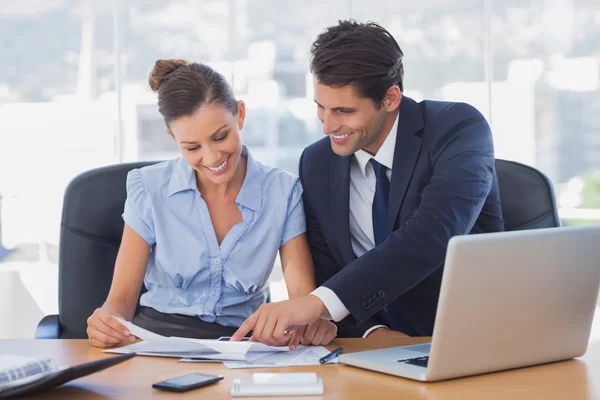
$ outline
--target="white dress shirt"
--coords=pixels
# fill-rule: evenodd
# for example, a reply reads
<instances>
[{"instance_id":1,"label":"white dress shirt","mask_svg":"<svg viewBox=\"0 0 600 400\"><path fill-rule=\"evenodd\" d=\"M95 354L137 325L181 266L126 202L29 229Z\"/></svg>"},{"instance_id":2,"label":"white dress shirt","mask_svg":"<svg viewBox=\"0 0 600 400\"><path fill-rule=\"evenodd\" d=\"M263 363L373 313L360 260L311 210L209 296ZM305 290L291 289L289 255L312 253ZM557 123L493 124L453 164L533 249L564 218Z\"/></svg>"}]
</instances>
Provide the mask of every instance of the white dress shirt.
<instances>
[{"instance_id":1,"label":"white dress shirt","mask_svg":"<svg viewBox=\"0 0 600 400\"><path fill-rule=\"evenodd\" d=\"M367 252L375 247L372 214L372 207L376 186L376 176L370 160L372 158L387 168L386 174L390 182L392 171L399 116L398 115L392 128L377 154L373 156L364 150L360 149L355 153L351 163L349 202L349 225L352 249L356 257L360 257ZM330 315L324 316L337 322L347 317L350 313L339 298L331 289L321 286L310 293L322 300ZM377 325L366 331L363 337L367 336L374 329L385 326Z\"/></svg>"}]
</instances>

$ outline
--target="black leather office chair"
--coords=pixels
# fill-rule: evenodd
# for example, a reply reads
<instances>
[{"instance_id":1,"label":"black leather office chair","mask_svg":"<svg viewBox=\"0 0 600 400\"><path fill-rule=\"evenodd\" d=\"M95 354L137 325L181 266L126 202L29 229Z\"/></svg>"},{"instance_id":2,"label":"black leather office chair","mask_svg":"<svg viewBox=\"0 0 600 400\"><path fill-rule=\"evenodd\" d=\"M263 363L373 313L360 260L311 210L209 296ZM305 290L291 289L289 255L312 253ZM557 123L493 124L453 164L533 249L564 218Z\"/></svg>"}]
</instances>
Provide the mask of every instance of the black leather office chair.
<instances>
[{"instance_id":1,"label":"black leather office chair","mask_svg":"<svg viewBox=\"0 0 600 400\"><path fill-rule=\"evenodd\" d=\"M543 173L532 167L511 161L496 159L496 170L498 178L502 208L505 224L505 230L509 231L557 227L561 227L552 183Z\"/></svg>"},{"instance_id":2,"label":"black leather office chair","mask_svg":"<svg viewBox=\"0 0 600 400\"><path fill-rule=\"evenodd\" d=\"M38 326L35 334L35 338L86 338L87 320L95 308L101 306L107 297L113 275L114 265L121 240L124 223L121 217L126 197L126 177L130 170L152 164L155 162L135 162L103 167L80 174L71 181L65 191L60 232L59 259L59 314L45 316Z\"/></svg>"}]
</instances>

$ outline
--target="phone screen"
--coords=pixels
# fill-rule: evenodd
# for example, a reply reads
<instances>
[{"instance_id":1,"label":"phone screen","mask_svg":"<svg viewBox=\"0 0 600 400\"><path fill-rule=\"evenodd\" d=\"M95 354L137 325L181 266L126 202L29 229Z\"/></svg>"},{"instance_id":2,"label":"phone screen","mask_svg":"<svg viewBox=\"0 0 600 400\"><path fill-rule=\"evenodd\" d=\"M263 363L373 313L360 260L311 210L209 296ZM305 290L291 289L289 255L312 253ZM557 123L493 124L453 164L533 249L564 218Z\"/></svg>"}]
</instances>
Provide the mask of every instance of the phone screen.
<instances>
[{"instance_id":1,"label":"phone screen","mask_svg":"<svg viewBox=\"0 0 600 400\"><path fill-rule=\"evenodd\" d=\"M196 373L192 373L163 381L165 383L178 386L185 386L194 385L198 383L214 379L218 376L212 375L208 375Z\"/></svg>"},{"instance_id":2,"label":"phone screen","mask_svg":"<svg viewBox=\"0 0 600 400\"><path fill-rule=\"evenodd\" d=\"M197 373L193 373L181 376L170 379L153 384L153 388L177 392L182 392L215 383L223 379L223 376L201 374Z\"/></svg>"}]
</instances>

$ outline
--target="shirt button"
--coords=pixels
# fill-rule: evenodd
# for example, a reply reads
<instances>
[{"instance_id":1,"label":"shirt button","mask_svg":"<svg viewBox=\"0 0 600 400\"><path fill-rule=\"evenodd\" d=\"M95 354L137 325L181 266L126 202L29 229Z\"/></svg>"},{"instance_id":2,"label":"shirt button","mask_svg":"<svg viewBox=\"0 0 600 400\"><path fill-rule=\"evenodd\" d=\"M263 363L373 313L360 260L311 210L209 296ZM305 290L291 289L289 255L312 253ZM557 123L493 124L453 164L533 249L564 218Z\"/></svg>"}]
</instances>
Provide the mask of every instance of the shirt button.
<instances>
[{"instance_id":1,"label":"shirt button","mask_svg":"<svg viewBox=\"0 0 600 400\"><path fill-rule=\"evenodd\" d=\"M214 264L216 264L216 265L220 264L220 258L219 260L218 258L214 260Z\"/></svg>"}]
</instances>

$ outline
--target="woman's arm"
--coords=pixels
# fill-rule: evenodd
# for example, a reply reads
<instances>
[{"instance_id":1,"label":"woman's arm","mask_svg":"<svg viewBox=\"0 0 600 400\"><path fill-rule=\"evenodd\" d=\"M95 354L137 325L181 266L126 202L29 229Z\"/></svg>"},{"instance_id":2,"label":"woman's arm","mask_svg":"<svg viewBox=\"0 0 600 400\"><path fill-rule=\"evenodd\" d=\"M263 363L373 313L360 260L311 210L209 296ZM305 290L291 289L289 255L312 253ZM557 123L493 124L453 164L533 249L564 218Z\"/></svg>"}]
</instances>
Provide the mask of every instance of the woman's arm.
<instances>
[{"instance_id":1,"label":"woman's arm","mask_svg":"<svg viewBox=\"0 0 600 400\"><path fill-rule=\"evenodd\" d=\"M150 247L146 241L132 229L129 225L125 224L121 245L117 256L113 278L109 294L106 301L103 306L107 311L113 312L122 316L129 321L133 318L148 263L150 251Z\"/></svg>"},{"instance_id":2,"label":"woman's arm","mask_svg":"<svg viewBox=\"0 0 600 400\"><path fill-rule=\"evenodd\" d=\"M280 255L284 277L289 297L294 298L301 297L307 295L316 288L313 263L306 236L306 234L301 234L285 243L280 249Z\"/></svg>"},{"instance_id":3,"label":"woman's arm","mask_svg":"<svg viewBox=\"0 0 600 400\"><path fill-rule=\"evenodd\" d=\"M130 333L112 315L118 315L129 321L133 318L149 258L150 247L146 241L132 229L129 225L125 224L121 245L117 257L110 291L106 301L101 308L96 309L88 319L88 327L87 332L91 344L100 347L108 347L130 339Z\"/></svg>"}]
</instances>

